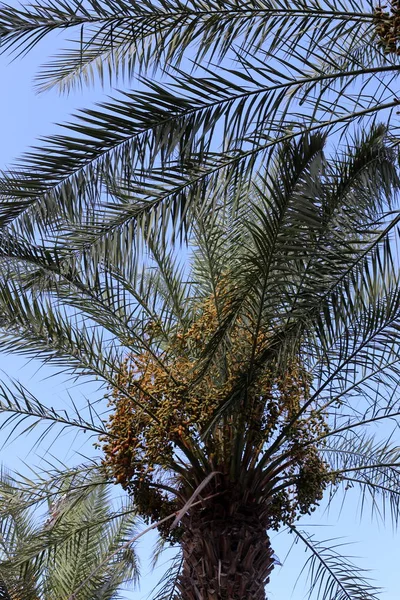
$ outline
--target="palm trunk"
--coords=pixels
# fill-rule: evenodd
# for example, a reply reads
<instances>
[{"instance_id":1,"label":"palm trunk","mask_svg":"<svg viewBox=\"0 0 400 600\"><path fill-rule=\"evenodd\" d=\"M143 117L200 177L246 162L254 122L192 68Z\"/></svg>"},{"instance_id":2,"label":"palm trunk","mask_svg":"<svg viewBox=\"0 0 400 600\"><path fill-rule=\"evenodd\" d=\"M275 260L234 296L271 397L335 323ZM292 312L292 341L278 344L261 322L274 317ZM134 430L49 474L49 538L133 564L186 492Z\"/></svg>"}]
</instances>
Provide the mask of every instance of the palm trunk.
<instances>
[{"instance_id":1,"label":"palm trunk","mask_svg":"<svg viewBox=\"0 0 400 600\"><path fill-rule=\"evenodd\" d=\"M183 553L183 570L178 584L181 600L265 600L265 588L274 565L273 553L266 530L259 516L256 504L242 506L232 502L227 506L219 502L212 505L186 515L183 523L185 532L181 541Z\"/></svg>"}]
</instances>

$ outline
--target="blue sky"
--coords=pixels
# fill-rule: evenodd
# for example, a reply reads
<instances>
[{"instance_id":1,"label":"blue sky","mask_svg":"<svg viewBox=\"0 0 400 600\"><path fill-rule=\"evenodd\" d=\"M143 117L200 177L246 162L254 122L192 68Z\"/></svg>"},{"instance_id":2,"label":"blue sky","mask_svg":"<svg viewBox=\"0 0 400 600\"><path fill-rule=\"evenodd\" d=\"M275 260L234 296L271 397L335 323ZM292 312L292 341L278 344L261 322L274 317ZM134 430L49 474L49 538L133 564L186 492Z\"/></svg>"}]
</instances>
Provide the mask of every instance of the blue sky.
<instances>
[{"instance_id":1,"label":"blue sky","mask_svg":"<svg viewBox=\"0 0 400 600\"><path fill-rule=\"evenodd\" d=\"M1 78L3 91L0 95L0 129L1 133L0 156L0 168L7 166L34 142L38 136L55 132L54 122L63 122L74 109L85 106L102 97L102 90L93 90L61 97L54 91L39 96L34 94L32 80L38 64L52 54L58 42L54 40L40 44L27 58L10 63L10 58L0 57ZM320 540L331 538L342 538L341 542L358 542L344 549L347 554L359 557L358 564L372 570L371 575L379 586L383 586L382 600L399 600L400 575L398 567L399 545L399 534L393 531L389 519L386 525L370 520L367 507L362 525L359 518L359 496L350 492L343 507L340 501L335 501L328 516L321 508L312 519L305 519L303 524L313 523L307 529ZM64 377L54 375L54 371L48 367L38 370L39 363L29 362L20 357L0 355L0 368L3 373L2 378L9 376L19 379L44 402L50 405L60 406L69 402L68 393L79 403L96 393L94 384L78 387ZM276 553L285 566L276 568L269 589L269 600L285 600L292 597L296 599L303 598L306 589L301 581L293 593L293 585L308 555L304 554L304 549L297 545L285 561L285 556L291 544L292 538L285 534L273 535L272 543ZM46 449L46 442L37 450L31 450L36 437L32 434L28 437L22 436L1 451L0 460L5 466L14 469L24 469L24 462L38 466ZM90 443L81 438L75 439L73 434L60 437L48 451L47 459L52 460L56 457L63 461L74 463L79 462L76 452L88 453L92 451ZM138 600L144 597L156 582L156 575L149 572L149 566L143 561L143 581L141 591L125 594L126 600ZM154 536L150 535L141 545L145 555L154 541Z\"/></svg>"}]
</instances>

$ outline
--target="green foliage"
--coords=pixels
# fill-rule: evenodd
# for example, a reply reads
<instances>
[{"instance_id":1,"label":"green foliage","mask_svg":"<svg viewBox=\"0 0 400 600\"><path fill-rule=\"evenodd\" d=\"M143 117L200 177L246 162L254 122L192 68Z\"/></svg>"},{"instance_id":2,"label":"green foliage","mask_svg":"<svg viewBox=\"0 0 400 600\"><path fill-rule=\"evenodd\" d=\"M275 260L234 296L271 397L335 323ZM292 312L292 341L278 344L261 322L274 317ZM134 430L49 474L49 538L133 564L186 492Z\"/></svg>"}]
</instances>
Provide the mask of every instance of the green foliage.
<instances>
[{"instance_id":1,"label":"green foliage","mask_svg":"<svg viewBox=\"0 0 400 600\"><path fill-rule=\"evenodd\" d=\"M36 499L35 505L46 503L39 512L34 510L29 495L36 495L32 485L29 494L25 493L23 482L3 474L0 485L2 508L0 517L1 537L0 576L11 600L22 598L26 600L66 599L83 600L110 600L120 598L118 591L121 585L136 581L138 576L138 565L131 540L135 531L135 517L131 506L122 504L115 510L109 491L104 484L97 482L93 476L86 480L86 487L79 488L85 480L68 474L60 485L47 485L41 500Z\"/></svg>"},{"instance_id":2,"label":"green foliage","mask_svg":"<svg viewBox=\"0 0 400 600\"><path fill-rule=\"evenodd\" d=\"M316 591L317 597L323 600L334 598L338 600L351 600L355 598L374 600L378 600L380 589L371 584L366 571L356 566L349 557L343 555L340 548L345 544L339 544L334 540L326 540L322 543L317 541L310 535L293 527L292 531L311 553L308 561L310 586L309 595Z\"/></svg>"},{"instance_id":3,"label":"green foliage","mask_svg":"<svg viewBox=\"0 0 400 600\"><path fill-rule=\"evenodd\" d=\"M32 239L39 228L49 236L48 223L54 223L58 247L93 254L99 262L142 238L149 231L162 230L164 236L183 235L191 228L199 204L204 207L212 199L207 190L235 178L237 173L254 174L276 144L300 137L305 131L352 131L355 123L366 128L377 113L394 125L393 111L397 106L397 58L382 51L373 3L311 1L253 0L249 2L192 1L128 2L121 0L56 2L44 2L19 8L3 5L0 10L0 40L4 52L25 53L53 30L67 30L73 37L72 46L44 68L39 76L40 87L59 85L62 90L100 80L129 84L139 76L141 92L136 86L93 108L83 110L55 136L45 138L1 179L2 221Z\"/></svg>"},{"instance_id":4,"label":"green foliage","mask_svg":"<svg viewBox=\"0 0 400 600\"><path fill-rule=\"evenodd\" d=\"M356 488L378 514L389 514L396 524L399 517L399 450L367 430L398 420L400 282L394 251L398 242L398 147L394 116L397 106L397 4L392 1L388 15L371 2L258 0L214 1L144 0L133 3L122 0L52 1L21 7L0 5L0 41L4 51L24 55L52 31L68 30L72 45L41 69L36 82L40 91L56 86L63 92L85 84L127 82L134 87L77 114L57 135L44 138L0 179L0 349L52 362L65 372L96 377L110 390L112 415L89 402L87 410L57 411L37 399L17 381L0 387L0 411L8 415L0 427L30 431L38 424L49 423L41 438L60 427L88 431L101 440L106 456L105 465L91 463L21 483L23 503L35 506L47 498L53 486L70 486L80 501L51 525L54 547L46 528L29 530L16 559L3 560L4 579L21 582L26 592L41 568L39 582L50 581L59 598L104 587L104 598L111 598L126 574L118 562L94 564L91 530L94 507L99 502L103 525L111 518L101 493L90 496L92 473L99 488L117 479L131 494L134 509L154 521L163 516L163 535L178 539L180 532L169 525L176 512L182 528L198 496L230 493L236 502L250 495L266 528L288 524L311 552L312 589L323 599L376 598L377 592L353 566L294 527L298 513L311 512L327 487L334 494ZM178 561L159 590L159 598L175 597L180 567ZM76 579L76 566L82 560L95 579ZM81 506L80 523L72 518L74 507Z\"/></svg>"},{"instance_id":5,"label":"green foliage","mask_svg":"<svg viewBox=\"0 0 400 600\"><path fill-rule=\"evenodd\" d=\"M399 375L400 281L392 250L397 242L399 218L396 207L399 184L396 149L384 126L377 126L333 155L326 152L326 138L316 133L274 147L256 176L240 171L234 179L220 179L208 188L210 211L196 207L185 253L166 244L163 235L148 231L140 249L133 244L99 262L96 255L30 241L10 230L4 239L0 299L2 320L0 348L48 360L75 374L96 375L111 391L113 419L123 407L128 407L127 429L111 427L106 415L89 406L86 419L81 411L59 412L47 407L17 382L1 387L1 410L10 415L3 428L31 420L25 430L47 421L46 436L57 427L71 427L101 435L107 456L106 470L95 463L81 466L76 475L60 472L22 486L25 502L36 504L48 495L47 477L61 486L73 476L82 479L83 493L91 484L85 473L94 473L97 482L113 482L118 461L125 465L120 480L131 493L134 509L154 521L165 516L161 529L165 537L177 541L185 524L184 514L198 498L226 490L239 503L242 492L257 500L265 526L277 528L312 510L327 487L335 494L351 486L360 490L363 501L370 497L377 514L389 513L395 523L399 517L399 451L367 433L369 424L382 425L398 418L398 393L388 394ZM357 585L364 598L375 598L362 578L346 579L339 577L350 599ZM180 528L169 530L176 511L180 511ZM324 559L324 550L314 549Z\"/></svg>"}]
</instances>

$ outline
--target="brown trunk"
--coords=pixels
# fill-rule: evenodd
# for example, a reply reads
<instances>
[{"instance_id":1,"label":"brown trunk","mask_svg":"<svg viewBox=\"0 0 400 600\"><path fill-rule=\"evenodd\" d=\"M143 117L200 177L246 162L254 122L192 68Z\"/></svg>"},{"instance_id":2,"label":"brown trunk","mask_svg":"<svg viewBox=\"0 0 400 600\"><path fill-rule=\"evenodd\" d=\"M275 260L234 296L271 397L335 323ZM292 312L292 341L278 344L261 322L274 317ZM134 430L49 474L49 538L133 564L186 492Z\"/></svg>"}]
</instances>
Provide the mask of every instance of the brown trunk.
<instances>
[{"instance_id":1,"label":"brown trunk","mask_svg":"<svg viewBox=\"0 0 400 600\"><path fill-rule=\"evenodd\" d=\"M178 586L182 600L265 600L265 588L274 565L273 553L265 527L261 521L255 504L245 506L230 502L228 506L218 502L186 515L183 522L184 532L181 542L183 553L183 569Z\"/></svg>"}]
</instances>

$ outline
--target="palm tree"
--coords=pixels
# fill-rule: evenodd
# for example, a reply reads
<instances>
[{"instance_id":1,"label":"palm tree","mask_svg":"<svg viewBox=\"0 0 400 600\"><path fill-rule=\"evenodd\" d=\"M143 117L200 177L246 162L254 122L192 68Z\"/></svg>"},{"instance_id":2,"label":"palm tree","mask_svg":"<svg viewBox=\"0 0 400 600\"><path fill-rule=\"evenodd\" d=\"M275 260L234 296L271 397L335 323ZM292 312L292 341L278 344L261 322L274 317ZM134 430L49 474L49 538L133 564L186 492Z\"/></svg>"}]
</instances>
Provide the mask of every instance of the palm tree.
<instances>
[{"instance_id":1,"label":"palm tree","mask_svg":"<svg viewBox=\"0 0 400 600\"><path fill-rule=\"evenodd\" d=\"M62 371L99 377L107 389L108 407L91 404L86 411L57 411L44 405L18 382L0 387L1 411L9 414L14 427L26 419L87 431L98 437L103 456L87 465L102 482L119 483L131 496L134 509L182 553L158 597L185 600L262 600L275 563L270 532L287 527L313 554L319 600L354 598L377 599L377 592L354 566L305 535L296 525L302 514L311 514L328 490L338 492L352 486L378 510L381 501L397 521L400 511L400 449L385 438L384 424L398 423L400 283L395 253L399 218L396 201L399 185L396 145L384 126L376 126L335 153L327 147L326 135L315 132L274 145L256 173L240 169L234 177L208 181L205 194L192 201L191 226L180 246L166 243L166 232L146 224L141 242L121 224L121 236L109 236L101 262L88 244L73 252L60 243L51 243L53 223L44 232L38 225L27 238L11 227L3 229L0 289L1 351L16 352L54 362ZM46 497L46 485L26 483L27 497L36 502ZM115 179L113 190L123 204L129 201L129 190ZM56 474L59 481L72 476L69 472Z\"/></svg>"},{"instance_id":2,"label":"palm tree","mask_svg":"<svg viewBox=\"0 0 400 600\"><path fill-rule=\"evenodd\" d=\"M2 49L20 55L31 50L42 38L55 31L66 30L73 44L40 70L37 83L39 91L56 85L62 92L95 82L118 84L140 77L140 85L100 105L83 111L57 135L45 139L41 145L24 157L17 170L3 178L0 190L8 202L3 217L26 236L31 233L32 218L38 227L51 218L67 239L66 244L80 247L91 244L99 259L116 244L108 244L110 237L135 229L142 232L156 223L167 231L190 227L196 197L211 198L203 192L208 183L236 177L237 172L257 170L275 144L301 136L303 132L319 130L342 132L360 123L364 128L379 111L381 120L388 120L396 134L397 85L399 44L397 0L390 0L388 7L381 9L378 1L311 0L260 0L223 2L219 0L172 0L131 2L124 0L65 0L56 3L45 0L24 7L0 6L0 42ZM114 193L114 179L129 191L122 196Z\"/></svg>"},{"instance_id":3,"label":"palm tree","mask_svg":"<svg viewBox=\"0 0 400 600\"><path fill-rule=\"evenodd\" d=\"M32 488L29 497L21 479L16 479L2 473L0 485L2 503L1 514L0 597L5 600L51 600L55 598L62 600L72 597L76 600L110 600L120 598L119 591L122 585L137 581L138 567L133 547L129 542L135 531L135 516L127 504L121 504L118 518L111 509L112 503L108 489L91 475L83 491L79 489L78 481L63 479L61 489L53 479L53 487L47 487L48 504L46 513L39 515L28 506L37 504L33 499Z\"/></svg>"}]
</instances>

